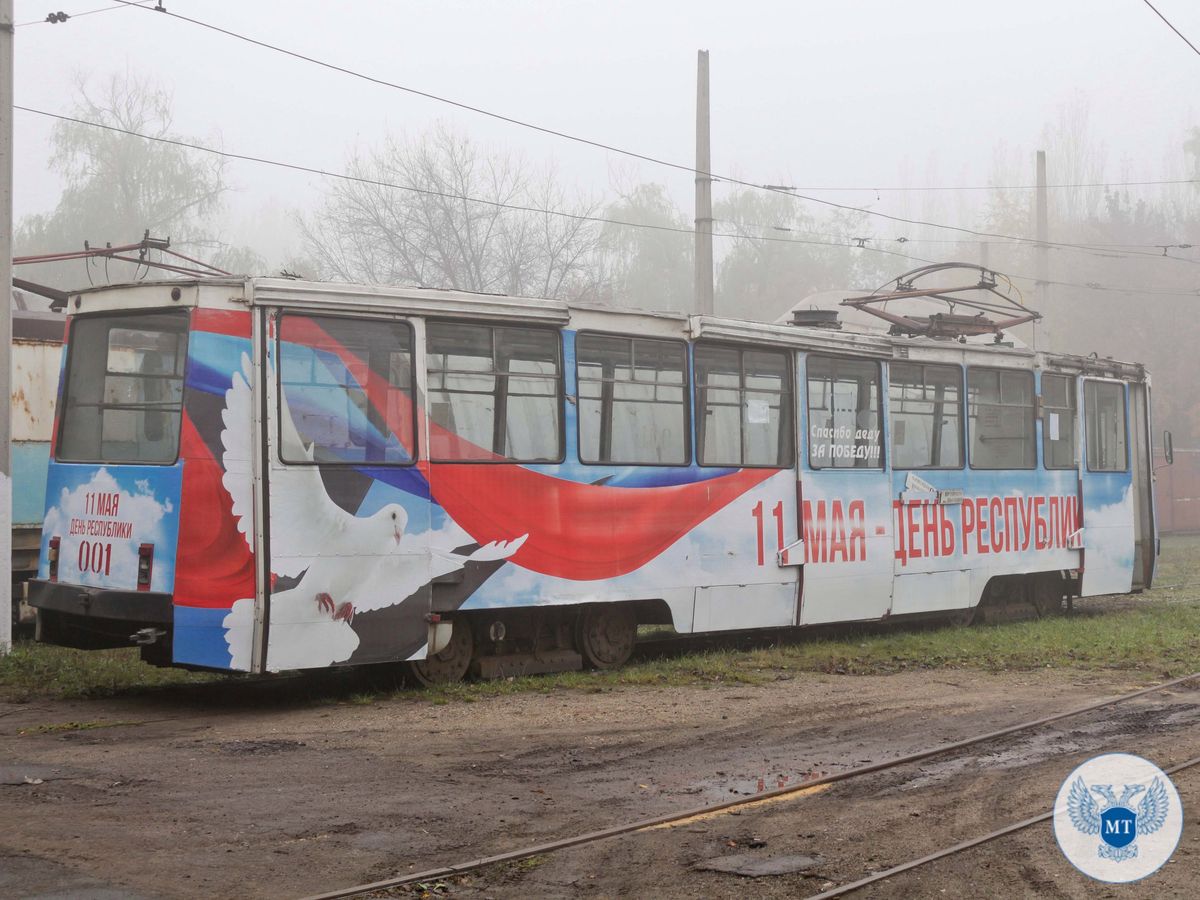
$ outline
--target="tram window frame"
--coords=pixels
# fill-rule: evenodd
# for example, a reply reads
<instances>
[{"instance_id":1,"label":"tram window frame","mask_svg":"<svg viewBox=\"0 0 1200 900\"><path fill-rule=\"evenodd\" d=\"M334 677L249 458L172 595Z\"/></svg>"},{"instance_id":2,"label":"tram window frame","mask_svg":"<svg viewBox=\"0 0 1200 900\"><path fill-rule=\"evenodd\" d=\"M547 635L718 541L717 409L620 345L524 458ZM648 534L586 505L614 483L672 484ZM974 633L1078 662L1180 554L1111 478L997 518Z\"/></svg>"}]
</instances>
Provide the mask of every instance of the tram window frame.
<instances>
[{"instance_id":1,"label":"tram window frame","mask_svg":"<svg viewBox=\"0 0 1200 900\"><path fill-rule=\"evenodd\" d=\"M689 399L692 383L687 342L675 339L633 335L622 333L589 330L577 332L575 340L575 397L577 456L581 464L595 466L684 467L692 463L692 425ZM582 387L583 382L591 384L618 384L635 384L653 385L656 394L659 387L679 389L680 395L679 405L682 413L680 436L682 453L680 461L650 462L625 459L590 459L585 457L584 425L585 419L582 408L585 401L599 400L601 405L600 414L601 432L598 436L598 456L604 441L603 425L605 416L603 390L600 398L584 397ZM638 379L622 380L589 377L581 374L580 343L592 338L628 342L630 367L636 374L637 366L637 343L667 344L681 350L680 384L672 384ZM653 403L657 400L618 399L611 396L607 400L611 414L618 402ZM612 439L610 422L609 446L611 451Z\"/></svg>"},{"instance_id":2,"label":"tram window frame","mask_svg":"<svg viewBox=\"0 0 1200 900\"><path fill-rule=\"evenodd\" d=\"M944 363L928 363L920 361L894 361L889 364L888 379L888 431L890 458L893 470L908 471L954 471L963 469L966 462L966 397L964 373L961 365ZM892 388L894 384L893 375L897 369L920 369L920 382L908 382L906 386L913 387L920 383L923 391L939 385L931 385L926 373L931 369L953 372L955 377L953 382L957 389L957 398L954 402L954 414L956 421L954 431L958 439L956 463L945 465L926 464L917 466L903 465L897 462L898 456L896 448L897 423L894 417L897 398L893 397ZM914 400L921 403L937 403L923 396L919 398L898 398ZM907 413L924 417L924 413ZM934 413L930 412L928 418L935 419ZM940 446L940 438L933 443ZM945 432L944 425L939 431ZM930 454L934 453L931 445Z\"/></svg>"},{"instance_id":3,"label":"tram window frame","mask_svg":"<svg viewBox=\"0 0 1200 900\"><path fill-rule=\"evenodd\" d=\"M434 393L455 393L489 395L493 398L492 419L493 435L491 449L478 445L487 454L476 457L453 457L435 456L433 436L429 441L429 460L438 464L556 465L564 462L566 452L564 362L563 337L560 329L521 322L502 322L494 320L432 319L425 322L425 363L427 416L431 426L437 424L459 440L474 443L453 429L435 423L433 412ZM509 377L529 377L553 381L554 389L552 393L531 395L504 393L505 402L511 396L553 397L555 401L557 453L554 457L518 457L496 452L498 410L508 408L497 403L502 383L507 386ZM445 356L454 354L435 354L430 347L435 331L445 328L485 328L490 331L492 368L488 371L473 370L434 369L432 363L435 355ZM500 345L496 337L501 330L531 332L549 335L553 340L555 375L551 377L534 373L501 373L496 370L497 351ZM491 391L446 391L445 387L434 389L434 375L446 373L469 376L492 376L494 380ZM505 417L504 436L507 440L508 423Z\"/></svg>"},{"instance_id":4,"label":"tram window frame","mask_svg":"<svg viewBox=\"0 0 1200 900\"><path fill-rule=\"evenodd\" d=\"M1028 369L979 366L968 366L967 373L965 401L967 414L967 454L969 466L972 470L989 471L1029 471L1038 469L1036 417L1037 413L1036 384L1033 371ZM1028 427L1028 464L1018 465L983 465L976 462L974 448L977 414L972 412L972 377L977 374L991 374L996 376L996 401L985 405L998 408L1024 408L1029 411L1026 420ZM1027 379L1029 404L1005 404L1004 399L1003 375L1018 375Z\"/></svg>"},{"instance_id":5,"label":"tram window frame","mask_svg":"<svg viewBox=\"0 0 1200 900\"><path fill-rule=\"evenodd\" d=\"M1126 384L1122 382L1096 379L1084 379L1084 424L1087 472L1092 473L1123 473L1129 470L1129 449L1128 402ZM1114 466L1093 465L1093 448L1098 447L1103 436L1097 435L1101 440L1093 440L1093 422L1098 433L1100 423L1098 412L1094 415L1088 410L1096 401L1096 393L1101 389L1115 389L1119 392L1121 415L1121 465ZM1103 463L1103 457L1098 462Z\"/></svg>"},{"instance_id":6,"label":"tram window frame","mask_svg":"<svg viewBox=\"0 0 1200 900\"><path fill-rule=\"evenodd\" d=\"M63 393L55 443L54 457L56 461L72 463L158 466L173 467L180 460L187 371L190 361L191 310L151 308L97 313L72 317L66 345L66 363L63 375ZM176 333L177 339L175 358L179 372L150 376L179 382L179 403L159 411L176 416L173 454L168 458L150 460L120 457L105 457L103 451L104 441L102 431L97 445L101 451L98 457L68 456L67 451L71 444L71 435L67 434L68 424L74 427L77 420L71 413L81 407L77 400L73 403L73 379L80 366L94 361L87 358L81 361L78 353L94 353L93 342L80 342L79 328L89 329L92 322L105 322L102 382L106 384L108 376L146 380L146 375L110 369L111 334L115 329L146 330L137 328L138 319L143 322L148 318L175 319L178 327L161 329L161 334ZM103 410L135 406L135 404L114 404L101 401L82 405L100 408L99 427L103 429Z\"/></svg>"},{"instance_id":7,"label":"tram window frame","mask_svg":"<svg viewBox=\"0 0 1200 900\"><path fill-rule=\"evenodd\" d=\"M805 363L805 379L804 383L807 456L809 468L815 471L834 471L838 472L857 471L879 472L888 470L889 457L887 443L884 437L885 426L882 364L878 360L861 357L851 357L823 354L808 354ZM879 460L873 464L842 466L814 463L813 450L816 443L812 439L812 361L826 361L836 364L859 364L873 366L875 374L875 385L876 421L878 428ZM862 410L855 413L855 432L859 430L858 417Z\"/></svg>"},{"instance_id":8,"label":"tram window frame","mask_svg":"<svg viewBox=\"0 0 1200 900\"><path fill-rule=\"evenodd\" d=\"M345 322L394 325L402 327L407 333L409 361L408 370L412 444L409 460L349 460L317 458L315 441L312 447L313 459L291 459L284 454L282 414L276 417L277 459L286 466L295 466L401 468L415 466L420 458L420 434L418 410L416 332L411 321L386 317L329 314L296 310L279 313L275 321L276 408L281 411L283 407L284 375L283 367L286 320L293 319L329 320ZM366 413L370 422L376 424L368 405ZM403 386L392 383L389 377L391 387L403 390ZM300 431L293 420L293 427ZM352 402L347 392L347 401Z\"/></svg>"},{"instance_id":9,"label":"tram window frame","mask_svg":"<svg viewBox=\"0 0 1200 900\"><path fill-rule=\"evenodd\" d=\"M1078 422L1079 418L1077 377L1070 374L1043 372L1041 376L1042 444L1043 467L1047 470L1064 471L1077 469L1079 444ZM1060 436L1062 432L1062 418L1065 413L1070 424L1071 458L1068 464L1051 464L1051 444L1062 443L1063 439L1052 441L1050 434L1050 414L1058 414L1060 418ZM1069 405L1064 406L1048 402L1047 379L1061 380L1068 388L1066 396Z\"/></svg>"},{"instance_id":10,"label":"tram window frame","mask_svg":"<svg viewBox=\"0 0 1200 900\"><path fill-rule=\"evenodd\" d=\"M794 352L776 347L750 346L712 342L694 344L692 354L692 375L696 422L695 433L697 465L708 468L733 468L788 469L794 467L796 459L795 436L795 381ZM706 461L704 436L708 422L708 409L729 408L729 403L712 403L705 398L704 393L708 389L723 391L736 391L738 395L739 424L738 461ZM763 394L777 395L779 399L778 428L775 462L748 462L747 429L748 421L748 395ZM732 386L710 385L700 378L700 353L737 353L738 383L736 388ZM779 391L747 386L747 354L758 354L777 357L783 364ZM772 407L768 406L768 424Z\"/></svg>"}]
</instances>

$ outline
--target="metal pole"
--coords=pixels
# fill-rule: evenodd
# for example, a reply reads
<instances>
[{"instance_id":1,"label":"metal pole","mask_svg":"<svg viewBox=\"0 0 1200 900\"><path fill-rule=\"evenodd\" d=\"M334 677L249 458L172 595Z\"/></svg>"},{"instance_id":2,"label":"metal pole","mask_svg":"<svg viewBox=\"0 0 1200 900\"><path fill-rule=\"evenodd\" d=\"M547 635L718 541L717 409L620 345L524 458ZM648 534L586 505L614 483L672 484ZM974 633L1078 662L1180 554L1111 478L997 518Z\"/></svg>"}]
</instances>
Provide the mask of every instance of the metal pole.
<instances>
[{"instance_id":1,"label":"metal pole","mask_svg":"<svg viewBox=\"0 0 1200 900\"><path fill-rule=\"evenodd\" d=\"M1046 164L1046 153L1038 150L1036 160L1036 223L1037 255L1036 270L1037 282L1036 287L1037 303L1036 308L1046 316L1049 312L1048 253L1048 214ZM1051 349L1050 330L1044 318L1041 322L1042 338L1046 349Z\"/></svg>"},{"instance_id":2,"label":"metal pole","mask_svg":"<svg viewBox=\"0 0 1200 900\"><path fill-rule=\"evenodd\" d=\"M11 650L12 600L12 554L11 541L12 489L10 477L11 397L12 218L13 138L13 59L14 21L12 0L0 0L0 397L10 402L0 412L0 656Z\"/></svg>"},{"instance_id":3,"label":"metal pole","mask_svg":"<svg viewBox=\"0 0 1200 900\"><path fill-rule=\"evenodd\" d=\"M699 50L698 58L696 125L695 230L695 264L694 287L696 312L703 315L712 315L714 310L712 227L712 190L710 142L709 87L709 65L708 50Z\"/></svg>"}]
</instances>

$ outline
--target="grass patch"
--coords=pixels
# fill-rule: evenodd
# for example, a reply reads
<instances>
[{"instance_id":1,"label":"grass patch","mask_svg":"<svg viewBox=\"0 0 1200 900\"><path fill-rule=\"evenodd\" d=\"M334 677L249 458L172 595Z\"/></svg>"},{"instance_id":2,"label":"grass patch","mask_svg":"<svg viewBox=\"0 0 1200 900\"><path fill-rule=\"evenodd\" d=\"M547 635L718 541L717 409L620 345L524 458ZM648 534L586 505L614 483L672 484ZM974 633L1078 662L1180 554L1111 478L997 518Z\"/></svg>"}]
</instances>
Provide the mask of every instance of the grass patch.
<instances>
[{"instance_id":1,"label":"grass patch","mask_svg":"<svg viewBox=\"0 0 1200 900\"><path fill-rule=\"evenodd\" d=\"M544 855L535 855L513 861L507 864L508 869L513 872L519 874L523 874L537 869L549 861L549 857Z\"/></svg>"},{"instance_id":2,"label":"grass patch","mask_svg":"<svg viewBox=\"0 0 1200 900\"><path fill-rule=\"evenodd\" d=\"M217 680L225 676L190 672L180 669L161 669L142 663L137 648L91 651L82 651L19 640L8 655L0 656L0 697L16 702L36 698L67 699L110 696L137 690Z\"/></svg>"},{"instance_id":3,"label":"grass patch","mask_svg":"<svg viewBox=\"0 0 1200 900\"><path fill-rule=\"evenodd\" d=\"M806 672L852 675L883 674L925 669L1028 670L1045 668L1130 671L1153 677L1175 677L1200 670L1200 535L1164 538L1156 589L1138 597L1081 602L1073 616L985 627L907 627L842 629L835 638L798 634L794 639L748 650L734 647L638 662L612 673L572 672L398 691L387 678L356 679L330 672L320 686L306 680L304 702L339 701L363 706L384 698L445 704L527 692L580 691L598 693L633 686L706 686L763 684ZM22 641L0 663L0 698L19 701L40 697L59 698L99 697L224 680L226 676L152 667L139 661L137 649L83 652Z\"/></svg>"},{"instance_id":4,"label":"grass patch","mask_svg":"<svg viewBox=\"0 0 1200 900\"><path fill-rule=\"evenodd\" d=\"M847 675L880 675L926 669L1027 670L1046 668L1096 670L1128 670L1166 679L1200 671L1200 602L1172 603L1144 601L1134 608L985 627L947 627L917 630L905 629L855 634L835 639L803 639L750 650L719 650L633 664L613 673L577 672L432 687L421 692L435 704L534 691L573 690L600 692L626 686L707 686L769 683L807 672Z\"/></svg>"}]
</instances>

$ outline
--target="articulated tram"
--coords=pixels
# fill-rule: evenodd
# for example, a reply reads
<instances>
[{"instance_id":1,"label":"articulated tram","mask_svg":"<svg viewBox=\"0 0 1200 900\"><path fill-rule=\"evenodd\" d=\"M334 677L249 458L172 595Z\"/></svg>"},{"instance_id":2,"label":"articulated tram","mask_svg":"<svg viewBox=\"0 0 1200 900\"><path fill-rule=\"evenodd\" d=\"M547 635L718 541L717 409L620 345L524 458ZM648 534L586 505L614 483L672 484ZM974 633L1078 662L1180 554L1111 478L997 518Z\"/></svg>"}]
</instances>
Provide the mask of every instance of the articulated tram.
<instances>
[{"instance_id":1,"label":"articulated tram","mask_svg":"<svg viewBox=\"0 0 1200 900\"><path fill-rule=\"evenodd\" d=\"M138 645L149 663L257 673L403 660L421 681L623 664L641 624L670 624L680 633L776 628L936 615L968 619L982 609L1016 602L1046 614L1076 597L1137 591L1150 586L1157 557L1148 378L1141 365L1036 352L1019 346L626 310L457 292L310 283L285 279L207 280L99 288L72 295L38 573L30 592L40 640L83 649Z\"/></svg>"}]
</instances>

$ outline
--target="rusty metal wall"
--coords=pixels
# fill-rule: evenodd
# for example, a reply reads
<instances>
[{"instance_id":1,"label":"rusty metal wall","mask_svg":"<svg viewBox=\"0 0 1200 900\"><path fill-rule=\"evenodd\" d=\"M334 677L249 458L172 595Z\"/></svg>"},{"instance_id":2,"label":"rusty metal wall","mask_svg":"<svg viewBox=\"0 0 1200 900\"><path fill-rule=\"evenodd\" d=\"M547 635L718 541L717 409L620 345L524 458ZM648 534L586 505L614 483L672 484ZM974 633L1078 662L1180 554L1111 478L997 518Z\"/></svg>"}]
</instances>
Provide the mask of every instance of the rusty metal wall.
<instances>
[{"instance_id":1,"label":"rusty metal wall","mask_svg":"<svg viewBox=\"0 0 1200 900\"><path fill-rule=\"evenodd\" d=\"M1176 448L1174 452L1174 463L1168 467L1160 458L1156 463L1156 502L1160 532L1200 532L1200 449L1184 449Z\"/></svg>"},{"instance_id":2,"label":"rusty metal wall","mask_svg":"<svg viewBox=\"0 0 1200 900\"><path fill-rule=\"evenodd\" d=\"M17 339L13 341L12 360L12 390L10 412L13 441L48 441L52 431L62 344Z\"/></svg>"}]
</instances>

